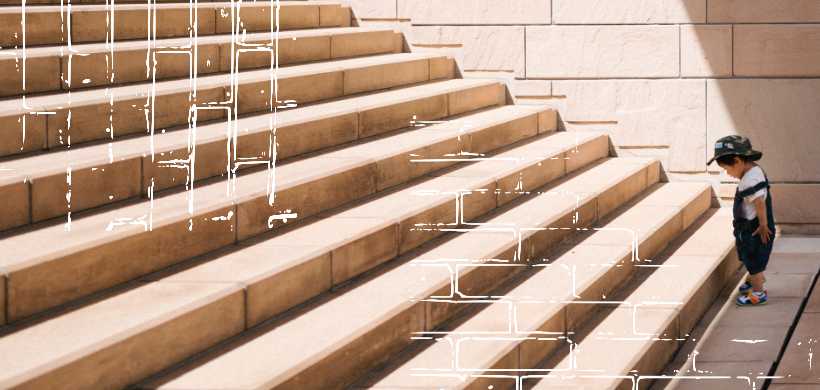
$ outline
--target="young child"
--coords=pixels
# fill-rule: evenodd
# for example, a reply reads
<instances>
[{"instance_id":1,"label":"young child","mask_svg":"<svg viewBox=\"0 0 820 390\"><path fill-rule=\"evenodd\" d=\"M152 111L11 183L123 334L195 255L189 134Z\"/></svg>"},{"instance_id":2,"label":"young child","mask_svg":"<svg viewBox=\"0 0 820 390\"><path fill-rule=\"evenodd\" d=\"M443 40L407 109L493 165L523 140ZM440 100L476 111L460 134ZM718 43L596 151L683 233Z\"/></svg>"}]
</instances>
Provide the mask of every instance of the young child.
<instances>
[{"instance_id":1,"label":"young child","mask_svg":"<svg viewBox=\"0 0 820 390\"><path fill-rule=\"evenodd\" d=\"M740 306L766 304L768 297L764 284L766 280L764 274L772 249L776 231L772 208L772 200L769 190L769 182L762 168L755 163L763 156L761 152L753 150L749 138L734 135L720 138L715 145L715 154L708 164L715 160L730 176L740 179L734 199L733 214L734 233L738 255L750 275L740 289L740 293L735 303Z\"/></svg>"}]
</instances>

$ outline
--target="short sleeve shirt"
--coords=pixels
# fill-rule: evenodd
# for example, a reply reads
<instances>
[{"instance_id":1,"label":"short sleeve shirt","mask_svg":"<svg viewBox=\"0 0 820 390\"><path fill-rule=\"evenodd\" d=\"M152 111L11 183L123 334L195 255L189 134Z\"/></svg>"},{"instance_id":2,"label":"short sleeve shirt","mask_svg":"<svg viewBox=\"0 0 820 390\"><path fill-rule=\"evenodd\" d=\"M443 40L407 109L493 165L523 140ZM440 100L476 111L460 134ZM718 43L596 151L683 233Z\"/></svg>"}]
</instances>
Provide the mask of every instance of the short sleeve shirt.
<instances>
[{"instance_id":1,"label":"short sleeve shirt","mask_svg":"<svg viewBox=\"0 0 820 390\"><path fill-rule=\"evenodd\" d=\"M741 179L738 185L738 191L743 191L756 185L766 180L763 170L759 166L755 166L747 171ZM745 219L752 220L756 217L756 210L754 206L753 201L760 197L765 201L768 194L767 189L763 188L745 197L742 208L743 210L743 216Z\"/></svg>"}]
</instances>

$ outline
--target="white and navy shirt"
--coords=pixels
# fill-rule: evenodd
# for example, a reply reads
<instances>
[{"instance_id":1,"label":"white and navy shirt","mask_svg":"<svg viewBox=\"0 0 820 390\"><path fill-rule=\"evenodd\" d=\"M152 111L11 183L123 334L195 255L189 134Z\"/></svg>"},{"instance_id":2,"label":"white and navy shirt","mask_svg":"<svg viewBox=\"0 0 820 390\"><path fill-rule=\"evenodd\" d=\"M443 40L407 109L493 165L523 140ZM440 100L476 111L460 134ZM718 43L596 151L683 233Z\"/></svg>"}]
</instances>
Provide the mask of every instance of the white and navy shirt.
<instances>
[{"instance_id":1,"label":"white and navy shirt","mask_svg":"<svg viewBox=\"0 0 820 390\"><path fill-rule=\"evenodd\" d=\"M743 191L756 185L766 180L763 170L758 166L754 166L745 173L738 184L738 191ZM745 197L742 207L743 218L750 220L756 219L756 210L753 202L760 197L765 201L768 194L767 188L762 188L756 192Z\"/></svg>"}]
</instances>

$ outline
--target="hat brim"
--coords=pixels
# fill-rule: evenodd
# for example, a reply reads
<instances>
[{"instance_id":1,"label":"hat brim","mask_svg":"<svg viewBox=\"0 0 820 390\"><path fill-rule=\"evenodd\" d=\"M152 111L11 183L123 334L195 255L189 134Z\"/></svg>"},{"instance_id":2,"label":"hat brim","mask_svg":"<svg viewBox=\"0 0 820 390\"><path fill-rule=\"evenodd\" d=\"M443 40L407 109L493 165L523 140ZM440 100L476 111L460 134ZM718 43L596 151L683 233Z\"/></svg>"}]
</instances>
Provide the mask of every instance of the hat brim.
<instances>
[{"instance_id":1,"label":"hat brim","mask_svg":"<svg viewBox=\"0 0 820 390\"><path fill-rule=\"evenodd\" d=\"M724 156L743 156L747 157L749 161L757 161L761 159L763 154L759 151L754 150L750 150L744 153L739 153L730 151L716 155L707 161L707 166L712 164L715 160Z\"/></svg>"}]
</instances>

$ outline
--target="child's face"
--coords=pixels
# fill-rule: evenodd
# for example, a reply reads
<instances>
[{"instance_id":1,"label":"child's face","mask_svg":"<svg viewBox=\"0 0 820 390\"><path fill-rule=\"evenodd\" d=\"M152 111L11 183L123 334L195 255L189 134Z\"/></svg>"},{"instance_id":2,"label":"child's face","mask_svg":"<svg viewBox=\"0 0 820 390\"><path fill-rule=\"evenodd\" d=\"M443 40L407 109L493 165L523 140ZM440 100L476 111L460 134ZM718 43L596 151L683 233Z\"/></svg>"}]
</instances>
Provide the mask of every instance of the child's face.
<instances>
[{"instance_id":1,"label":"child's face","mask_svg":"<svg viewBox=\"0 0 820 390\"><path fill-rule=\"evenodd\" d=\"M733 165L729 165L719 164L719 166L725 170L727 174L734 178L741 179L745 171L745 165L743 161L739 158L735 156Z\"/></svg>"}]
</instances>

